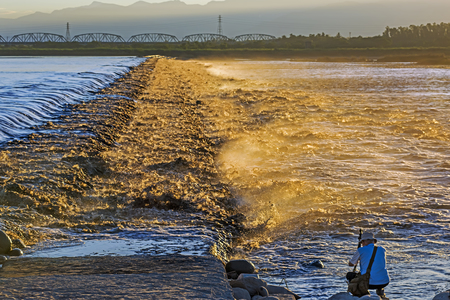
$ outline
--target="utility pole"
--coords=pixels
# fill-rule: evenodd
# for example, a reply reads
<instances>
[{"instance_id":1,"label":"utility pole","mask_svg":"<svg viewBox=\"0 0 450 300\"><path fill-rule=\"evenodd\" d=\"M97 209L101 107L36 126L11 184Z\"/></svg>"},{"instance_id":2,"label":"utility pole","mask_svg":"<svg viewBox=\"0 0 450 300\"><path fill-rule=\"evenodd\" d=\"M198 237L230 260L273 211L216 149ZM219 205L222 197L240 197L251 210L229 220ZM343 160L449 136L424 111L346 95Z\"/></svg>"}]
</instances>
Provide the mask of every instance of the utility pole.
<instances>
[{"instance_id":1,"label":"utility pole","mask_svg":"<svg viewBox=\"0 0 450 300\"><path fill-rule=\"evenodd\" d=\"M67 42L70 42L71 40L70 30L69 21L67 24L66 34L66 38Z\"/></svg>"},{"instance_id":2,"label":"utility pole","mask_svg":"<svg viewBox=\"0 0 450 300\"><path fill-rule=\"evenodd\" d=\"M218 28L217 32L220 36L221 35L223 34L222 27L222 19L221 15L219 15L218 24Z\"/></svg>"}]
</instances>

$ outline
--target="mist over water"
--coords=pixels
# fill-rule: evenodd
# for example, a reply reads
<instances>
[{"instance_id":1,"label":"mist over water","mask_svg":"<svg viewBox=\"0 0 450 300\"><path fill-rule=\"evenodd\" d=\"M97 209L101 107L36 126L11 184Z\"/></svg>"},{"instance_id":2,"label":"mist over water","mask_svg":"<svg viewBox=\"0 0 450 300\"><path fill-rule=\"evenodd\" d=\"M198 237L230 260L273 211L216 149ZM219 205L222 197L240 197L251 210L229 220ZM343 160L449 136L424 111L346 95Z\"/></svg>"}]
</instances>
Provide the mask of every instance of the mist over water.
<instances>
[{"instance_id":1,"label":"mist over water","mask_svg":"<svg viewBox=\"0 0 450 300\"><path fill-rule=\"evenodd\" d=\"M335 293L346 290L345 273L351 269L345 266L356 248L359 228L376 232L380 244L388 250L388 266L392 282L385 291L391 299L431 299L436 293L448 289L450 232L449 228L450 134L449 68L423 67L406 64L275 62L242 61L210 64L210 72L233 79L214 100L225 108L214 129L228 136L218 162L224 181L229 182L240 197L250 226L266 226L266 230L250 238L243 247L244 253L262 269L262 275L278 283L285 277L290 287L305 299L325 299ZM318 258L326 265L323 270L309 264Z\"/></svg>"}]
</instances>

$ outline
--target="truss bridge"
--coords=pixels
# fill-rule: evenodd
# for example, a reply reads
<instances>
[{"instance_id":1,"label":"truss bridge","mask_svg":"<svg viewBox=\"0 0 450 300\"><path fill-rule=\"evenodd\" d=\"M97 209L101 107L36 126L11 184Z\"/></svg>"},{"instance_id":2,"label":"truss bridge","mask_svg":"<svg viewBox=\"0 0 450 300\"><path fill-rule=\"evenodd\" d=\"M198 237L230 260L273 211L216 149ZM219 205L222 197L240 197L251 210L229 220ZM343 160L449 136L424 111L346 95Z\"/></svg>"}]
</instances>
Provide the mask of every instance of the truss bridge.
<instances>
[{"instance_id":1,"label":"truss bridge","mask_svg":"<svg viewBox=\"0 0 450 300\"><path fill-rule=\"evenodd\" d=\"M67 38L62 35L49 33L28 33L15 35L8 41L0 35L0 43L33 43L56 42L73 42L88 43L92 42L109 43L179 43L180 41L176 36L162 33L148 33L133 35L126 41L121 35L106 33L88 33L76 35L70 40L70 34L67 34ZM271 40L276 39L276 37L268 34L259 34L257 33L238 35L233 40L224 35L211 33L199 33L185 36L182 40L182 42L197 42L201 43L206 42L234 42L268 41Z\"/></svg>"},{"instance_id":2,"label":"truss bridge","mask_svg":"<svg viewBox=\"0 0 450 300\"><path fill-rule=\"evenodd\" d=\"M265 34L243 34L245 35L240 35L235 37L234 40L238 42L259 41L264 41L276 39L276 37L271 35Z\"/></svg>"},{"instance_id":3,"label":"truss bridge","mask_svg":"<svg viewBox=\"0 0 450 300\"><path fill-rule=\"evenodd\" d=\"M209 42L228 41L232 41L232 40L225 36L220 34L204 33L200 34L194 34L186 36L181 40L184 42Z\"/></svg>"},{"instance_id":4,"label":"truss bridge","mask_svg":"<svg viewBox=\"0 0 450 300\"><path fill-rule=\"evenodd\" d=\"M67 42L67 41L64 36L56 34L48 33L24 33L26 34L22 34L14 35L9 41L9 43L34 43L53 42Z\"/></svg>"},{"instance_id":5,"label":"truss bridge","mask_svg":"<svg viewBox=\"0 0 450 300\"><path fill-rule=\"evenodd\" d=\"M71 41L74 42L86 43L93 42L114 43L126 43L126 42L120 35L105 33L87 33L85 34L75 35L72 39Z\"/></svg>"},{"instance_id":6,"label":"truss bridge","mask_svg":"<svg viewBox=\"0 0 450 300\"><path fill-rule=\"evenodd\" d=\"M175 43L179 42L178 38L176 36L172 35L165 34L159 33L147 33L143 34L140 34L131 36L127 42L130 43Z\"/></svg>"}]
</instances>

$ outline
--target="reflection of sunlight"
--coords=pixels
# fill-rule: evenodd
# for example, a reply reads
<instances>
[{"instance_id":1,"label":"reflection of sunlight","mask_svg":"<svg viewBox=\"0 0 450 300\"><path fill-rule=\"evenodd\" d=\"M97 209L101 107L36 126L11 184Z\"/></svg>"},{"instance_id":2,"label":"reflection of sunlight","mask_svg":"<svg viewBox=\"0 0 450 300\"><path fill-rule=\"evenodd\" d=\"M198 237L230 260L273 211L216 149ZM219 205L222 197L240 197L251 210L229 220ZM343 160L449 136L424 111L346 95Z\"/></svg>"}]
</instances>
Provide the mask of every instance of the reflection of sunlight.
<instances>
[{"instance_id":1,"label":"reflection of sunlight","mask_svg":"<svg viewBox=\"0 0 450 300\"><path fill-rule=\"evenodd\" d=\"M74 240L58 241L54 242L48 241L33 247L34 251L29 253L25 251L25 256L36 257L66 257L89 256L103 256L108 255L119 256L142 255L169 255L173 254L186 255L206 255L211 245L211 240L205 236L200 235L196 229L185 228L182 230L172 229L167 229L166 235L161 236L161 232L125 230L115 234L73 235Z\"/></svg>"},{"instance_id":2,"label":"reflection of sunlight","mask_svg":"<svg viewBox=\"0 0 450 300\"><path fill-rule=\"evenodd\" d=\"M448 126L449 103L446 99L445 86L450 70L443 68L420 68L405 64L328 63L235 61L212 63L209 72L233 79L226 81L226 88L214 100L219 112L215 114L215 130L222 130L227 138L221 148L218 165L223 181L228 182L243 204L241 211L246 217L246 225L253 229L240 247L253 250L246 254L262 268L268 270L265 275L283 278L290 274L294 290L303 291L306 299L323 299L313 294L327 286L327 294L334 293L343 287L346 268L341 262L351 255L348 247L354 240L353 235L361 228L375 230L381 244L389 250L389 263L393 274L409 272L409 276L397 277L391 285L412 299L418 294L411 282L419 287L421 281L442 282L441 264L448 264L447 208L448 164L450 133ZM307 261L322 259L327 267L319 270L307 268ZM426 273L422 264L432 265ZM268 87L261 91L261 83L266 83ZM330 247L337 250L330 255Z\"/></svg>"}]
</instances>

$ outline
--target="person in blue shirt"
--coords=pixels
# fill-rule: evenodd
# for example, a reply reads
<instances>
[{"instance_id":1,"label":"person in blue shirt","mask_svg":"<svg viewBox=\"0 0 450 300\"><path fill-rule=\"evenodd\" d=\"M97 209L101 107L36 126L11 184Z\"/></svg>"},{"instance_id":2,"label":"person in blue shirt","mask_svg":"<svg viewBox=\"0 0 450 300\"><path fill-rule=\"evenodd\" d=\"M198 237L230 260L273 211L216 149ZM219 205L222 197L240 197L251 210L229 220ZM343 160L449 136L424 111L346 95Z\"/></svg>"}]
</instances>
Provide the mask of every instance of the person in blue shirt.
<instances>
[{"instance_id":1,"label":"person in blue shirt","mask_svg":"<svg viewBox=\"0 0 450 300\"><path fill-rule=\"evenodd\" d=\"M384 288L389 284L390 280L388 272L386 268L386 251L382 246L377 246L377 250L372 267L370 273L369 285L369 289L376 289L377 295L386 300L387 299L384 292ZM349 266L355 266L360 260L360 269L361 275L365 274L367 270L377 240L372 233L368 232L364 232L361 237L361 247L356 251L352 257L349 262Z\"/></svg>"}]
</instances>

